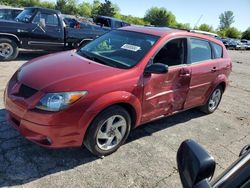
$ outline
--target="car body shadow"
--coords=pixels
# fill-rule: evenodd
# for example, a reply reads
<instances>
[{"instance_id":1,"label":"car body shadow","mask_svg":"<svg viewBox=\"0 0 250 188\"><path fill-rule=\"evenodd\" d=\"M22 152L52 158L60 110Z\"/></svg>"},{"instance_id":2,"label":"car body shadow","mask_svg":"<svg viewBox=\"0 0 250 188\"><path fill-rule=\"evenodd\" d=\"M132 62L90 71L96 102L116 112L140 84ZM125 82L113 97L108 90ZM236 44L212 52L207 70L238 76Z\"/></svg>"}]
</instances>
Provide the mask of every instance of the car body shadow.
<instances>
[{"instance_id":1,"label":"car body shadow","mask_svg":"<svg viewBox=\"0 0 250 188\"><path fill-rule=\"evenodd\" d=\"M146 136L150 136L154 133L177 125L181 123L187 122L192 119L198 118L205 115L204 113L194 108L186 111L181 112L171 116L165 117L162 118L148 123L140 126L137 128L131 131L130 135L128 138L126 143L128 143Z\"/></svg>"},{"instance_id":2,"label":"car body shadow","mask_svg":"<svg viewBox=\"0 0 250 188\"><path fill-rule=\"evenodd\" d=\"M100 159L94 156L85 148L50 149L40 147L23 138L20 134L9 125L5 118L6 114L6 109L0 109L0 180L0 187L19 185L24 184L54 173L71 169L77 166L86 164L95 160ZM191 119L199 117L205 114L194 110L188 110L190 111L183 112L170 117L161 119L144 125L132 131L126 143L128 143L152 134L156 132L173 126L179 123L188 121Z\"/></svg>"}]
</instances>

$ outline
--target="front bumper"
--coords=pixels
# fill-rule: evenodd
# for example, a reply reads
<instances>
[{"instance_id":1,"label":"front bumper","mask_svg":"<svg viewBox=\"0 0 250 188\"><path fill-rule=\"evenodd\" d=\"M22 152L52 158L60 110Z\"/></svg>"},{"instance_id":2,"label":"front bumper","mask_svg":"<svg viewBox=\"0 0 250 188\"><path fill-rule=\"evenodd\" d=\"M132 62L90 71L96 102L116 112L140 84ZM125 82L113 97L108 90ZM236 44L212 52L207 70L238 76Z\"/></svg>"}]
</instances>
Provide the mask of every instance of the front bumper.
<instances>
[{"instance_id":1,"label":"front bumper","mask_svg":"<svg viewBox=\"0 0 250 188\"><path fill-rule=\"evenodd\" d=\"M42 111L34 110L34 105L41 97L41 93L38 93L31 97L26 99L21 97L18 97L12 94L11 93L11 89L13 85L8 86L4 93L4 101L5 107L7 111L7 119L14 128L23 136L29 140L39 145L50 148L78 147L82 145L83 137L83 130L84 124L80 123L79 121L82 115L80 111L74 110L73 111L68 110L56 113L51 113Z\"/></svg>"},{"instance_id":2,"label":"front bumper","mask_svg":"<svg viewBox=\"0 0 250 188\"><path fill-rule=\"evenodd\" d=\"M22 119L8 110L7 111L7 118L11 125L23 136L27 139L41 146L51 148L57 148L74 147L78 147L82 145L82 139L79 133L71 129L71 127L67 126L60 126L52 125L54 126L46 125L42 125L28 121L29 120Z\"/></svg>"}]
</instances>

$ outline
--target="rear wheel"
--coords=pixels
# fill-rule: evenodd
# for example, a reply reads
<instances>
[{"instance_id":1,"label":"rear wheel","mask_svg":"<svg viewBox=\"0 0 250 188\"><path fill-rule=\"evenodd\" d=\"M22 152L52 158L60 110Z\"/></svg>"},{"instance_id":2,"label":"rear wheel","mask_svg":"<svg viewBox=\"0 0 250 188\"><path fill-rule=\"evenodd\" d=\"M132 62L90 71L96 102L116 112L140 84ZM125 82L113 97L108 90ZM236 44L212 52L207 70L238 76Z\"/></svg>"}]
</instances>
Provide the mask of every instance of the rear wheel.
<instances>
[{"instance_id":1,"label":"rear wheel","mask_svg":"<svg viewBox=\"0 0 250 188\"><path fill-rule=\"evenodd\" d=\"M128 112L123 108L119 106L113 106L109 108L100 113L94 120L90 126L85 137L84 144L93 154L99 156L103 156L108 155L116 151L126 140L129 134L131 125L131 118Z\"/></svg>"},{"instance_id":2,"label":"rear wheel","mask_svg":"<svg viewBox=\"0 0 250 188\"><path fill-rule=\"evenodd\" d=\"M18 55L18 47L17 45L13 40L5 38L0 38L0 60L5 61L9 61L15 59Z\"/></svg>"},{"instance_id":3,"label":"rear wheel","mask_svg":"<svg viewBox=\"0 0 250 188\"><path fill-rule=\"evenodd\" d=\"M222 97L223 91L222 87L220 86L218 86L212 93L209 98L207 102L204 106L201 107L201 111L202 111L207 114L210 114L214 112L218 107Z\"/></svg>"}]
</instances>

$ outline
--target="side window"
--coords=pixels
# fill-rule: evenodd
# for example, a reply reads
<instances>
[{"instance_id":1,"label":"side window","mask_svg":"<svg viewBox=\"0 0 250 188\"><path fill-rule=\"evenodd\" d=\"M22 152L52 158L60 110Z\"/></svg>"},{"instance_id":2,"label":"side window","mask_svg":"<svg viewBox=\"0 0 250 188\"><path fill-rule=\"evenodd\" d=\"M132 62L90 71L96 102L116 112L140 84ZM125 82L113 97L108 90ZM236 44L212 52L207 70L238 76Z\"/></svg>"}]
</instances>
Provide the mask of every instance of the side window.
<instances>
[{"instance_id":1,"label":"side window","mask_svg":"<svg viewBox=\"0 0 250 188\"><path fill-rule=\"evenodd\" d=\"M40 12L37 12L36 16L34 17L32 23L37 24L40 22L41 14Z\"/></svg>"},{"instance_id":2,"label":"side window","mask_svg":"<svg viewBox=\"0 0 250 188\"><path fill-rule=\"evenodd\" d=\"M47 25L54 26L58 26L58 18L56 14L52 14L42 13L38 12L34 18L32 22L32 23L36 23L36 24L40 22L40 19L45 19L46 26Z\"/></svg>"},{"instance_id":3,"label":"side window","mask_svg":"<svg viewBox=\"0 0 250 188\"><path fill-rule=\"evenodd\" d=\"M16 14L14 16L16 17L18 15L23 11L19 10L16 10L14 14Z\"/></svg>"},{"instance_id":4,"label":"side window","mask_svg":"<svg viewBox=\"0 0 250 188\"><path fill-rule=\"evenodd\" d=\"M187 44L187 39L183 38L178 38L180 39L174 39L166 43L159 52L155 55L154 59L154 63L160 63L165 64L169 66L173 66L177 65L186 64L186 60Z\"/></svg>"},{"instance_id":5,"label":"side window","mask_svg":"<svg viewBox=\"0 0 250 188\"><path fill-rule=\"evenodd\" d=\"M223 56L222 51L223 51L221 46L217 44L212 42L211 44L212 44L214 50L214 54L216 59L221 58L222 58L222 54Z\"/></svg>"},{"instance_id":6,"label":"side window","mask_svg":"<svg viewBox=\"0 0 250 188\"><path fill-rule=\"evenodd\" d=\"M114 23L116 24L114 24L115 26L113 27L118 28L122 27L122 22L115 21Z\"/></svg>"},{"instance_id":7,"label":"side window","mask_svg":"<svg viewBox=\"0 0 250 188\"><path fill-rule=\"evenodd\" d=\"M211 59L212 59L211 47L210 46L209 42L207 41L196 39L191 39L191 63L193 63L201 61L205 61Z\"/></svg>"},{"instance_id":8,"label":"side window","mask_svg":"<svg viewBox=\"0 0 250 188\"><path fill-rule=\"evenodd\" d=\"M56 26L58 26L58 19L56 14L46 14L44 15L46 22L46 24Z\"/></svg>"}]
</instances>

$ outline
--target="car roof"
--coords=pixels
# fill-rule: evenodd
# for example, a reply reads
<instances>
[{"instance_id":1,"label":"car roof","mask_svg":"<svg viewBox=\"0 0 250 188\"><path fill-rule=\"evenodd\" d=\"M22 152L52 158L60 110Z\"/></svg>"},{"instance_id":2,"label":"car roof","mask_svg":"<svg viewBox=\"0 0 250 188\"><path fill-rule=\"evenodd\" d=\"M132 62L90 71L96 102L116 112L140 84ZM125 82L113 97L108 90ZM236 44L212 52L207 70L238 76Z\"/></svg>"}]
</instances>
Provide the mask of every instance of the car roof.
<instances>
[{"instance_id":1,"label":"car roof","mask_svg":"<svg viewBox=\"0 0 250 188\"><path fill-rule=\"evenodd\" d=\"M203 34L196 33L192 31L181 29L165 27L161 27L143 26L139 26L133 25L135 26L128 26L120 28L118 29L121 30L131 31L153 35L161 37L167 36L167 35L176 33L177 34L189 37L195 37L207 40L212 41L218 44L223 45L223 44L221 41L214 37Z\"/></svg>"},{"instance_id":2,"label":"car roof","mask_svg":"<svg viewBox=\"0 0 250 188\"><path fill-rule=\"evenodd\" d=\"M167 35L168 33L175 32L179 32L183 30L179 30L166 27L159 27L143 26L128 26L126 27L119 28L120 30L124 30L137 32L153 35L159 36L161 37Z\"/></svg>"}]
</instances>

